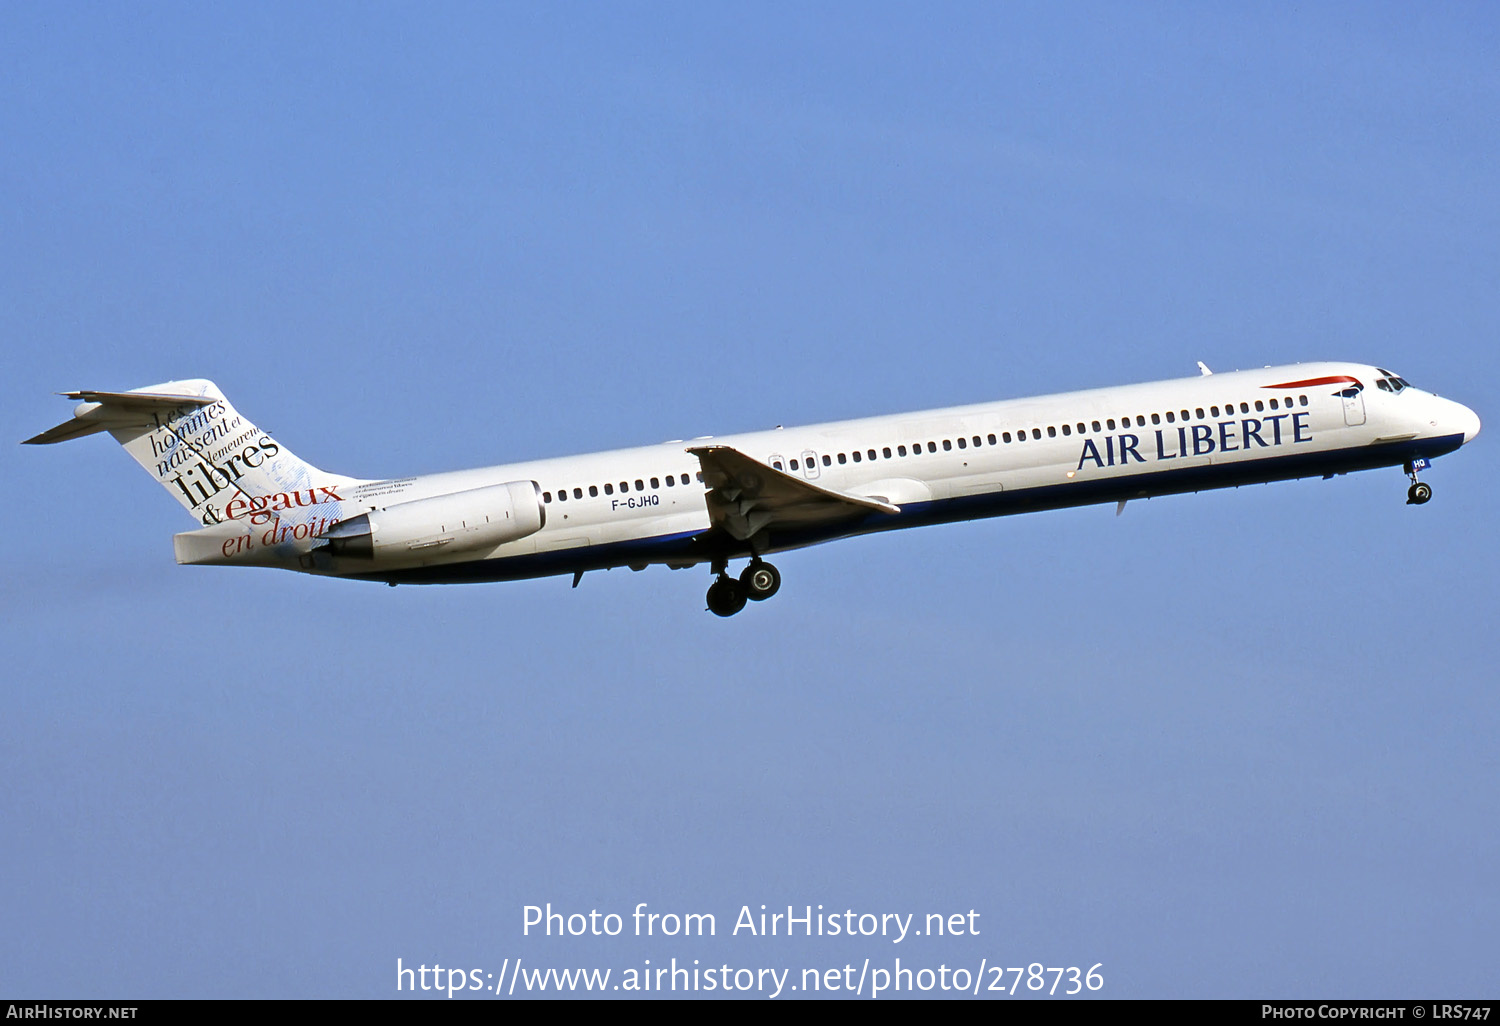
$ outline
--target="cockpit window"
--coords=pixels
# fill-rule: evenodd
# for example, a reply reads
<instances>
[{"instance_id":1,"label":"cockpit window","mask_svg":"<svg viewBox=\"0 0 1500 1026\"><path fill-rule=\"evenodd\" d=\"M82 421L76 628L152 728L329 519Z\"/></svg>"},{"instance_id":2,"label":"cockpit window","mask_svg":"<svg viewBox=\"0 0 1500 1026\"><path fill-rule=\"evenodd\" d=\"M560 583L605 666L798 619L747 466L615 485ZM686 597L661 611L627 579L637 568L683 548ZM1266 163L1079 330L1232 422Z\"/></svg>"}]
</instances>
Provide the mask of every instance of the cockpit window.
<instances>
[{"instance_id":1,"label":"cockpit window","mask_svg":"<svg viewBox=\"0 0 1500 1026\"><path fill-rule=\"evenodd\" d=\"M1376 387L1389 392L1398 393L1411 386L1405 379L1383 368L1376 368L1382 376L1376 382Z\"/></svg>"}]
</instances>

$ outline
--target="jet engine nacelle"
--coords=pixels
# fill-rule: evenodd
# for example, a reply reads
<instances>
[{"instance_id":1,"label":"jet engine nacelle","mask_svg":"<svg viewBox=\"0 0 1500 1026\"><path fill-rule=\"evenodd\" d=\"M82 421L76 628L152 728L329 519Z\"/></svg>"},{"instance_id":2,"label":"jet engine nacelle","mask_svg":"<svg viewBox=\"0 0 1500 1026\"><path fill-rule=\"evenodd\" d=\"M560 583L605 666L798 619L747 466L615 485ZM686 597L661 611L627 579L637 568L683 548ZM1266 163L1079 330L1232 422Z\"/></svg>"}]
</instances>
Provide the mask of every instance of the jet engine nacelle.
<instances>
[{"instance_id":1,"label":"jet engine nacelle","mask_svg":"<svg viewBox=\"0 0 1500 1026\"><path fill-rule=\"evenodd\" d=\"M536 533L545 524L545 511L538 482L528 480L511 482L396 504L342 521L320 536L334 556L358 559L409 559L492 547Z\"/></svg>"}]
</instances>

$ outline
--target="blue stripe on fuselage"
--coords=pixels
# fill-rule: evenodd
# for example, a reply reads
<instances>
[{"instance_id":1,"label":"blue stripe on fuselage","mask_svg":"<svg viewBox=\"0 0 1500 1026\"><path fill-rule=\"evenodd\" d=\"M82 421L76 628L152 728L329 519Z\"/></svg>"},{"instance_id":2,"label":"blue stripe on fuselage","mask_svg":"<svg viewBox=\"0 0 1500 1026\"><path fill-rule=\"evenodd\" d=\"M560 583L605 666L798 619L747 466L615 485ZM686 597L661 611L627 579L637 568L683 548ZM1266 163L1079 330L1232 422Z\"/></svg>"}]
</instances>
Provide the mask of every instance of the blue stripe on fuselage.
<instances>
[{"instance_id":1,"label":"blue stripe on fuselage","mask_svg":"<svg viewBox=\"0 0 1500 1026\"><path fill-rule=\"evenodd\" d=\"M1293 453L1251 460L1173 468L1100 479L905 504L897 514L870 513L852 521L772 532L771 543L761 554L804 547L836 539L875 532L1086 505L1402 465L1415 458L1434 458L1457 450L1464 443L1462 434L1326 451ZM688 532L545 552L339 577L403 584L476 583L526 579L644 563L705 562L717 556L737 559L751 554L748 547L715 532Z\"/></svg>"}]
</instances>

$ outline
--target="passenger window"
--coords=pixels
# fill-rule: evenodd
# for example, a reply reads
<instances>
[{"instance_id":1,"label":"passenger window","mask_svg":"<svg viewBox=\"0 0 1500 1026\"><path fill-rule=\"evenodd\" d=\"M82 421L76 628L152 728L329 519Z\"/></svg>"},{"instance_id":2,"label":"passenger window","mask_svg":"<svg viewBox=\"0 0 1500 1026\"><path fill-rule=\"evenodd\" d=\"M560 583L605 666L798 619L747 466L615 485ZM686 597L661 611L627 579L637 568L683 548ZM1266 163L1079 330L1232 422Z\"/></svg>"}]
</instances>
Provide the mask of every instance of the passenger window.
<instances>
[{"instance_id":1,"label":"passenger window","mask_svg":"<svg viewBox=\"0 0 1500 1026\"><path fill-rule=\"evenodd\" d=\"M1167 411L1166 416L1165 414L1167 423L1174 423L1175 421L1174 411Z\"/></svg>"},{"instance_id":2,"label":"passenger window","mask_svg":"<svg viewBox=\"0 0 1500 1026\"><path fill-rule=\"evenodd\" d=\"M1112 418L1106 420L1106 424L1107 430L1111 431L1115 430L1116 424L1115 420Z\"/></svg>"},{"instance_id":3,"label":"passenger window","mask_svg":"<svg viewBox=\"0 0 1500 1026\"><path fill-rule=\"evenodd\" d=\"M568 494L566 489L560 489L558 493L557 492L557 497L560 502L567 500Z\"/></svg>"},{"instance_id":4,"label":"passenger window","mask_svg":"<svg viewBox=\"0 0 1500 1026\"><path fill-rule=\"evenodd\" d=\"M890 447L883 447L882 452L884 458L888 459L892 458L892 451Z\"/></svg>"},{"instance_id":5,"label":"passenger window","mask_svg":"<svg viewBox=\"0 0 1500 1026\"><path fill-rule=\"evenodd\" d=\"M987 436L988 444L993 446L997 444L997 439L995 434L991 433ZM1007 441L1009 440L1007 436Z\"/></svg>"},{"instance_id":6,"label":"passenger window","mask_svg":"<svg viewBox=\"0 0 1500 1026\"><path fill-rule=\"evenodd\" d=\"M619 488L621 493L626 493L629 491L629 487L628 482L620 482Z\"/></svg>"},{"instance_id":7,"label":"passenger window","mask_svg":"<svg viewBox=\"0 0 1500 1026\"><path fill-rule=\"evenodd\" d=\"M837 462L841 465L847 464L847 459L846 454L841 452L842 453L837 454Z\"/></svg>"},{"instance_id":8,"label":"passenger window","mask_svg":"<svg viewBox=\"0 0 1500 1026\"><path fill-rule=\"evenodd\" d=\"M1040 428L1032 428L1031 431L1031 436L1034 440L1038 440L1042 437L1042 433Z\"/></svg>"},{"instance_id":9,"label":"passenger window","mask_svg":"<svg viewBox=\"0 0 1500 1026\"><path fill-rule=\"evenodd\" d=\"M604 492L606 495L610 495L614 493L614 489L612 484L606 483L603 487Z\"/></svg>"},{"instance_id":10,"label":"passenger window","mask_svg":"<svg viewBox=\"0 0 1500 1026\"><path fill-rule=\"evenodd\" d=\"M861 453L856 449L852 454L853 461L856 463L861 463Z\"/></svg>"},{"instance_id":11,"label":"passenger window","mask_svg":"<svg viewBox=\"0 0 1500 1026\"><path fill-rule=\"evenodd\" d=\"M1241 414L1249 412L1249 407L1247 403L1241 401L1240 406L1240 410Z\"/></svg>"},{"instance_id":12,"label":"passenger window","mask_svg":"<svg viewBox=\"0 0 1500 1026\"><path fill-rule=\"evenodd\" d=\"M1263 412L1264 408L1262 401L1257 400L1254 405L1257 412Z\"/></svg>"},{"instance_id":13,"label":"passenger window","mask_svg":"<svg viewBox=\"0 0 1500 1026\"><path fill-rule=\"evenodd\" d=\"M957 441L958 446L961 450L967 448L966 439L960 436Z\"/></svg>"},{"instance_id":14,"label":"passenger window","mask_svg":"<svg viewBox=\"0 0 1500 1026\"><path fill-rule=\"evenodd\" d=\"M1308 405L1308 398L1306 395L1302 395L1299 397L1300 405L1304 407Z\"/></svg>"},{"instance_id":15,"label":"passenger window","mask_svg":"<svg viewBox=\"0 0 1500 1026\"><path fill-rule=\"evenodd\" d=\"M583 494L581 487L575 487L573 490L573 497L576 499L581 499Z\"/></svg>"},{"instance_id":16,"label":"passenger window","mask_svg":"<svg viewBox=\"0 0 1500 1026\"><path fill-rule=\"evenodd\" d=\"M1008 444L1012 441L1012 437L1010 431L1006 431L1002 433L1002 438L1004 443Z\"/></svg>"},{"instance_id":17,"label":"passenger window","mask_svg":"<svg viewBox=\"0 0 1500 1026\"><path fill-rule=\"evenodd\" d=\"M645 490L644 481L638 478L635 482L635 486L637 491L641 491Z\"/></svg>"},{"instance_id":18,"label":"passenger window","mask_svg":"<svg viewBox=\"0 0 1500 1026\"><path fill-rule=\"evenodd\" d=\"M1049 438L1056 437L1057 434L1055 426L1050 426L1050 424L1047 428L1047 433Z\"/></svg>"},{"instance_id":19,"label":"passenger window","mask_svg":"<svg viewBox=\"0 0 1500 1026\"><path fill-rule=\"evenodd\" d=\"M549 490L543 493L544 503L550 504L552 501L552 494Z\"/></svg>"},{"instance_id":20,"label":"passenger window","mask_svg":"<svg viewBox=\"0 0 1500 1026\"><path fill-rule=\"evenodd\" d=\"M868 460L873 461L877 458L876 449L870 449L866 451Z\"/></svg>"},{"instance_id":21,"label":"passenger window","mask_svg":"<svg viewBox=\"0 0 1500 1026\"><path fill-rule=\"evenodd\" d=\"M1096 433L1101 431L1101 425L1099 421L1096 420L1091 422L1092 431Z\"/></svg>"},{"instance_id":22,"label":"passenger window","mask_svg":"<svg viewBox=\"0 0 1500 1026\"><path fill-rule=\"evenodd\" d=\"M831 466L832 460L829 455L826 454L821 457L822 462L824 466Z\"/></svg>"},{"instance_id":23,"label":"passenger window","mask_svg":"<svg viewBox=\"0 0 1500 1026\"><path fill-rule=\"evenodd\" d=\"M658 489L660 486L658 478L654 477L650 479L650 484L652 489Z\"/></svg>"},{"instance_id":24,"label":"passenger window","mask_svg":"<svg viewBox=\"0 0 1500 1026\"><path fill-rule=\"evenodd\" d=\"M1071 436L1071 426L1065 423L1062 427L1062 431L1063 435L1067 436Z\"/></svg>"},{"instance_id":25,"label":"passenger window","mask_svg":"<svg viewBox=\"0 0 1500 1026\"><path fill-rule=\"evenodd\" d=\"M1215 405L1216 406L1211 406L1210 410L1211 416L1217 418L1219 415L1219 407Z\"/></svg>"},{"instance_id":26,"label":"passenger window","mask_svg":"<svg viewBox=\"0 0 1500 1026\"><path fill-rule=\"evenodd\" d=\"M792 471L797 471L799 468L799 461L796 459L792 459L789 464Z\"/></svg>"},{"instance_id":27,"label":"passenger window","mask_svg":"<svg viewBox=\"0 0 1500 1026\"><path fill-rule=\"evenodd\" d=\"M904 458L907 454L907 449L905 445L898 445L897 450L897 455Z\"/></svg>"},{"instance_id":28,"label":"passenger window","mask_svg":"<svg viewBox=\"0 0 1500 1026\"><path fill-rule=\"evenodd\" d=\"M937 444L933 441L929 441L927 444L927 451L930 453L935 453L937 450Z\"/></svg>"},{"instance_id":29,"label":"passenger window","mask_svg":"<svg viewBox=\"0 0 1500 1026\"><path fill-rule=\"evenodd\" d=\"M589 488L589 493L590 497L597 497L599 494L599 490L598 486L591 485Z\"/></svg>"}]
</instances>

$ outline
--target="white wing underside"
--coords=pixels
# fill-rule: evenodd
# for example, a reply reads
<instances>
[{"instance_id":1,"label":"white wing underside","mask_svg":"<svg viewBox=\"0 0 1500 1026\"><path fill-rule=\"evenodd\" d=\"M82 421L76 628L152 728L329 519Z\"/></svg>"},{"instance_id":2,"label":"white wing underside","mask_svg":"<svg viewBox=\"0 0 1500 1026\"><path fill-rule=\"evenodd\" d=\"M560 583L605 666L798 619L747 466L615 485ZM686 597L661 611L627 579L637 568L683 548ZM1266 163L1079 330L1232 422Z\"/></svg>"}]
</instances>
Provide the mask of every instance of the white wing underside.
<instances>
[{"instance_id":1,"label":"white wing underside","mask_svg":"<svg viewBox=\"0 0 1500 1026\"><path fill-rule=\"evenodd\" d=\"M762 463L728 445L693 446L685 450L698 458L708 492L706 497L711 521L735 539L744 542L767 528L800 528L834 521L859 519L873 512L896 514L901 508L890 502L829 489Z\"/></svg>"}]
</instances>

